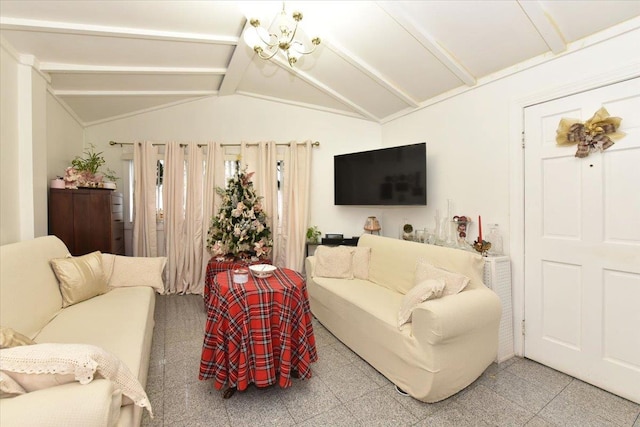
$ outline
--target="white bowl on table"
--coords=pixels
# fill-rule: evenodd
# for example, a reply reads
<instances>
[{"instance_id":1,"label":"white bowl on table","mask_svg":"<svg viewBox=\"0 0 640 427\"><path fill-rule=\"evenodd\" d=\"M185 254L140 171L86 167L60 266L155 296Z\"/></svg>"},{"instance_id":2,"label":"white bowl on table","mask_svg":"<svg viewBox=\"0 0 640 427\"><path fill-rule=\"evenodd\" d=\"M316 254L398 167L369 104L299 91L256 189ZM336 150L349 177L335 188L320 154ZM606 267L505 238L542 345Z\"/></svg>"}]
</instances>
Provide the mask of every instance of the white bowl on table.
<instances>
[{"instance_id":1,"label":"white bowl on table","mask_svg":"<svg viewBox=\"0 0 640 427\"><path fill-rule=\"evenodd\" d=\"M268 264L256 264L249 266L249 268L255 277L260 278L266 278L271 276L278 267Z\"/></svg>"}]
</instances>

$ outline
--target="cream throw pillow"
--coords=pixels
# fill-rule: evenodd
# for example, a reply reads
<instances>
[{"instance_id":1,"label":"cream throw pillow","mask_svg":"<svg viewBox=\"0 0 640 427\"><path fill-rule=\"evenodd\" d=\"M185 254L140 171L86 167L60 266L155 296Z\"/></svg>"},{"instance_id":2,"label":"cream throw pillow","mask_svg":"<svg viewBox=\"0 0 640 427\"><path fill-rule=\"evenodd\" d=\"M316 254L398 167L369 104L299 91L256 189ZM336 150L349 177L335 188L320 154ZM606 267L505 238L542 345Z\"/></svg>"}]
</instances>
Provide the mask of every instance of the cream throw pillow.
<instances>
[{"instance_id":1,"label":"cream throw pillow","mask_svg":"<svg viewBox=\"0 0 640 427\"><path fill-rule=\"evenodd\" d=\"M70 382L77 381L81 384L87 384L93 380L94 376L110 380L121 390L123 395L131 399L136 405L147 409L152 417L152 408L146 393L138 380L131 372L127 366L114 355L97 346L84 344L73 344L45 343L0 350L0 364L3 372L14 380L27 392L38 390Z\"/></svg>"},{"instance_id":2,"label":"cream throw pillow","mask_svg":"<svg viewBox=\"0 0 640 427\"><path fill-rule=\"evenodd\" d=\"M63 299L63 308L80 302L104 293L108 291L108 289L102 265L102 257L100 252L96 251L89 254L77 257L72 257L52 259L50 262L57 278L58 278L60 289Z\"/></svg>"},{"instance_id":3,"label":"cream throw pillow","mask_svg":"<svg viewBox=\"0 0 640 427\"><path fill-rule=\"evenodd\" d=\"M35 344L35 342L26 336L15 331L11 328L0 327L0 349L4 348L8 348L18 346Z\"/></svg>"},{"instance_id":4,"label":"cream throw pillow","mask_svg":"<svg viewBox=\"0 0 640 427\"><path fill-rule=\"evenodd\" d=\"M432 265L424 260L418 260L416 268L414 283L418 283L425 280L434 279L443 279L445 283L445 287L441 296L446 296L456 294L463 290L468 285L470 281L468 277L461 274L455 273L449 271Z\"/></svg>"},{"instance_id":5,"label":"cream throw pillow","mask_svg":"<svg viewBox=\"0 0 640 427\"><path fill-rule=\"evenodd\" d=\"M421 303L427 300L438 298L442 295L445 285L445 281L442 279L432 279L421 281L414 286L408 293L403 296L400 309L398 315L398 327L411 321L413 310Z\"/></svg>"},{"instance_id":6,"label":"cream throw pillow","mask_svg":"<svg viewBox=\"0 0 640 427\"><path fill-rule=\"evenodd\" d=\"M104 264L109 278L108 283L108 287L123 287L146 286L152 287L160 294L164 293L163 271L167 261L167 257L132 257L107 254L102 254Z\"/></svg>"},{"instance_id":7,"label":"cream throw pillow","mask_svg":"<svg viewBox=\"0 0 640 427\"><path fill-rule=\"evenodd\" d=\"M353 279L352 264L352 248L344 246L330 247L321 245L315 250L316 263L314 275L319 277Z\"/></svg>"},{"instance_id":8,"label":"cream throw pillow","mask_svg":"<svg viewBox=\"0 0 640 427\"><path fill-rule=\"evenodd\" d=\"M369 274L369 267L371 248L369 247L354 247L352 255L352 262L353 278L359 279L368 280Z\"/></svg>"}]
</instances>

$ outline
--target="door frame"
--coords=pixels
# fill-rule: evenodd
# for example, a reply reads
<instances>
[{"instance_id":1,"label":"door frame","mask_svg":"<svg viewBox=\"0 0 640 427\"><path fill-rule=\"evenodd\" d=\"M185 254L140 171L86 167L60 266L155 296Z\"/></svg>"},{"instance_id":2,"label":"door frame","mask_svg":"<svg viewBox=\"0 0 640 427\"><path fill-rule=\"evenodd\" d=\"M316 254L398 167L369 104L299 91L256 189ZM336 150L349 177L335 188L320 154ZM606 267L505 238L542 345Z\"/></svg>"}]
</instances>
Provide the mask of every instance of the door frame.
<instances>
[{"instance_id":1,"label":"door frame","mask_svg":"<svg viewBox=\"0 0 640 427\"><path fill-rule=\"evenodd\" d=\"M510 218L509 223L510 235L509 242L512 276L513 322L514 338L514 351L517 356L524 356L524 341L522 333L522 327L525 316L525 276L524 265L525 261L524 208L524 165L526 148L522 148L522 141L524 129L525 109L527 107L590 90L609 85L640 76L640 62L608 72L587 76L570 84L556 86L539 91L520 98L515 98L509 101L509 163L510 167L509 176L509 185L510 199L509 204Z\"/></svg>"}]
</instances>

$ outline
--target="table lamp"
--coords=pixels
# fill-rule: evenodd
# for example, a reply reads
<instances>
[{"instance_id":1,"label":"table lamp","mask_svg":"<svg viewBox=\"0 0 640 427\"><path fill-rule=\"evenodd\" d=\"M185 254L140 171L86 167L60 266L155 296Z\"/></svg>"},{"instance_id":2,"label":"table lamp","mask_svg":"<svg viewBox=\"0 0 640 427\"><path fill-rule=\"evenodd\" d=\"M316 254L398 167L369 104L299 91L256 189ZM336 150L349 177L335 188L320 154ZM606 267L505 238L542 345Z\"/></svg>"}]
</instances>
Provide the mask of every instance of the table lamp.
<instances>
[{"instance_id":1,"label":"table lamp","mask_svg":"<svg viewBox=\"0 0 640 427\"><path fill-rule=\"evenodd\" d=\"M365 220L364 230L367 231L372 235L375 231L379 236L379 232L381 228L380 224L378 220L375 216L370 216Z\"/></svg>"}]
</instances>

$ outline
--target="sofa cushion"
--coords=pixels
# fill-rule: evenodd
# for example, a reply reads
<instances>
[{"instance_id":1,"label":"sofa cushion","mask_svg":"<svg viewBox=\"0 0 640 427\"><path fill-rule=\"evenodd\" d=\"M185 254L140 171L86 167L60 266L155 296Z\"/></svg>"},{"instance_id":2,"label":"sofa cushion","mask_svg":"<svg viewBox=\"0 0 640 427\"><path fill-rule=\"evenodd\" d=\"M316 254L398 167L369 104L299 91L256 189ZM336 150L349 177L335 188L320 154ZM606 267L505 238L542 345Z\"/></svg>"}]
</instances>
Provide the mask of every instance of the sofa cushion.
<instances>
[{"instance_id":1,"label":"sofa cushion","mask_svg":"<svg viewBox=\"0 0 640 427\"><path fill-rule=\"evenodd\" d=\"M359 237L358 246L365 246L371 248L369 275L369 280L379 285L387 287L405 295L414 285L414 279L416 263L420 259L424 259L434 266L462 274L471 279L468 287L472 289L485 287L482 282L484 262L482 257L478 254L457 249L425 244L369 234L364 234Z\"/></svg>"},{"instance_id":2,"label":"sofa cushion","mask_svg":"<svg viewBox=\"0 0 640 427\"><path fill-rule=\"evenodd\" d=\"M352 314L361 313L367 313L361 320L372 316L387 324L394 329L397 327L397 315L402 299L402 295L387 288L375 284L369 281L357 279L351 280L346 287L344 279L326 278L314 278L313 280L318 286L328 290L332 301L326 301L330 306L337 296L341 303L349 303L346 305L354 305L360 309ZM345 328L350 327L346 323Z\"/></svg>"},{"instance_id":3,"label":"sofa cushion","mask_svg":"<svg viewBox=\"0 0 640 427\"><path fill-rule=\"evenodd\" d=\"M24 335L19 333L15 331L11 328L0 327L0 348L7 348L24 345L30 345L35 343L34 341Z\"/></svg>"},{"instance_id":4,"label":"sofa cushion","mask_svg":"<svg viewBox=\"0 0 640 427\"><path fill-rule=\"evenodd\" d=\"M72 382L77 381L81 384L89 384L96 376L108 379L115 383L125 396L129 397L136 405L146 408L151 414L151 406L144 389L137 379L123 363L114 355L97 346L84 344L68 344L46 343L0 350L0 359L3 371L21 385L25 391L31 392Z\"/></svg>"},{"instance_id":5,"label":"sofa cushion","mask_svg":"<svg viewBox=\"0 0 640 427\"><path fill-rule=\"evenodd\" d=\"M63 242L55 236L46 236L30 240L0 246L0 285L2 289L2 294L0 300L0 325L10 327L32 339L37 335L38 331L50 321L62 307L62 299L57 280L48 260L53 258L66 257L69 252Z\"/></svg>"},{"instance_id":6,"label":"sofa cushion","mask_svg":"<svg viewBox=\"0 0 640 427\"><path fill-rule=\"evenodd\" d=\"M370 260L371 248L367 247L353 247L352 250L352 265L353 277L357 279L361 279L366 280L369 278L369 268Z\"/></svg>"},{"instance_id":7,"label":"sofa cushion","mask_svg":"<svg viewBox=\"0 0 640 427\"><path fill-rule=\"evenodd\" d=\"M129 423L122 424L119 419L120 415L128 408L134 408L133 404L121 409L122 394L110 380L98 379L86 385L71 383L51 388L41 390L35 393L26 393L15 399L4 399L0 414L0 426L80 426L87 427L96 426L133 426L138 424Z\"/></svg>"},{"instance_id":8,"label":"sofa cushion","mask_svg":"<svg viewBox=\"0 0 640 427\"><path fill-rule=\"evenodd\" d=\"M344 246L331 247L327 246L319 246L315 252L316 260L317 258L314 274L320 277L333 278L352 279L353 277L352 264L352 252L351 248Z\"/></svg>"},{"instance_id":9,"label":"sofa cushion","mask_svg":"<svg viewBox=\"0 0 640 427\"><path fill-rule=\"evenodd\" d=\"M107 293L64 309L50 322L42 330L34 339L41 343L84 343L98 346L115 355L139 378L142 384L146 385L146 373L145 369L149 356L145 348L149 343L145 342L147 333L153 330L155 298L153 289L146 287L132 287L130 288L116 288Z\"/></svg>"},{"instance_id":10,"label":"sofa cushion","mask_svg":"<svg viewBox=\"0 0 640 427\"><path fill-rule=\"evenodd\" d=\"M63 299L63 307L69 306L104 293L108 290L102 265L102 257L100 252L96 251L89 254L77 257L58 258L50 260L53 269L59 282L60 289Z\"/></svg>"},{"instance_id":11,"label":"sofa cushion","mask_svg":"<svg viewBox=\"0 0 640 427\"><path fill-rule=\"evenodd\" d=\"M420 280L408 293L403 296L399 312L398 313L398 327L411 321L413 310L421 303L429 299L437 298L441 296L445 285L444 279Z\"/></svg>"},{"instance_id":12,"label":"sofa cushion","mask_svg":"<svg viewBox=\"0 0 640 427\"><path fill-rule=\"evenodd\" d=\"M418 260L415 272L415 283L419 283L426 280L437 279L441 279L444 281L445 285L442 296L452 295L460 292L469 284L470 280L469 278L461 274L456 273L440 268L434 266L424 260Z\"/></svg>"},{"instance_id":13,"label":"sofa cushion","mask_svg":"<svg viewBox=\"0 0 640 427\"><path fill-rule=\"evenodd\" d=\"M152 287L160 294L164 293L163 271L165 267L167 259L166 257L132 257L109 254L102 254L103 266L109 287L121 287L144 286Z\"/></svg>"}]
</instances>

